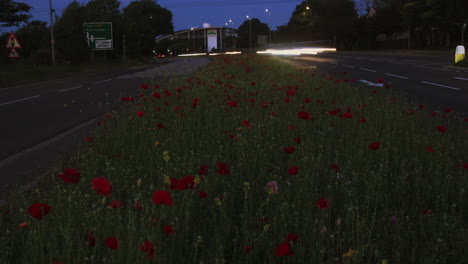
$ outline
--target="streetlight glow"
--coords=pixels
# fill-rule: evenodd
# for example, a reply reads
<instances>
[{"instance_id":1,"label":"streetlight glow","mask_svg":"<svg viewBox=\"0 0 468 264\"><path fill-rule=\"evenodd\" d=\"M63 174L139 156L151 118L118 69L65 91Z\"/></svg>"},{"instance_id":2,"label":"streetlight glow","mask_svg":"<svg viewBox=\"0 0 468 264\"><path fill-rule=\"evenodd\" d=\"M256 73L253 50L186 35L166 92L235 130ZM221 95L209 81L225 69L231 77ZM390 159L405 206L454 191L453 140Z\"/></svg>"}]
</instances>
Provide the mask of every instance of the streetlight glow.
<instances>
[{"instance_id":1,"label":"streetlight glow","mask_svg":"<svg viewBox=\"0 0 468 264\"><path fill-rule=\"evenodd\" d=\"M268 41L270 45L271 43L271 11L270 13L269 9L265 9L265 12L267 12L269 16L269 21L268 25L269 31L269 39Z\"/></svg>"}]
</instances>

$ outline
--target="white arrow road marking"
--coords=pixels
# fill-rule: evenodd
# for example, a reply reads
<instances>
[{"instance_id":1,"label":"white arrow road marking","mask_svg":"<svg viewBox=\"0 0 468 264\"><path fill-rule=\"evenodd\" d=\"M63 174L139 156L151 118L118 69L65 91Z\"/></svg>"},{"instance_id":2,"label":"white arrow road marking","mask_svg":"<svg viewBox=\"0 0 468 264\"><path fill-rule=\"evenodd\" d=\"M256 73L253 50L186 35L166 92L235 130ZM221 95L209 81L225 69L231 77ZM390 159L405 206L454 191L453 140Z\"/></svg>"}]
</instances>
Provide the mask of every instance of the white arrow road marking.
<instances>
[{"instance_id":1,"label":"white arrow road marking","mask_svg":"<svg viewBox=\"0 0 468 264\"><path fill-rule=\"evenodd\" d=\"M22 99L17 100L4 103L1 103L0 106L5 105L6 105L22 101L33 99L41 96L39 95L35 95L37 96L34 96Z\"/></svg>"},{"instance_id":2,"label":"white arrow road marking","mask_svg":"<svg viewBox=\"0 0 468 264\"><path fill-rule=\"evenodd\" d=\"M404 79L408 79L408 77L401 76L387 73L383 73L386 75L399 78Z\"/></svg>"},{"instance_id":3,"label":"white arrow road marking","mask_svg":"<svg viewBox=\"0 0 468 264\"><path fill-rule=\"evenodd\" d=\"M377 71L365 68L360 68L360 69L365 71L374 72L374 73Z\"/></svg>"},{"instance_id":4,"label":"white arrow road marking","mask_svg":"<svg viewBox=\"0 0 468 264\"><path fill-rule=\"evenodd\" d=\"M455 79L463 80L468 81L468 78L456 77L452 77Z\"/></svg>"},{"instance_id":5,"label":"white arrow road marking","mask_svg":"<svg viewBox=\"0 0 468 264\"><path fill-rule=\"evenodd\" d=\"M112 79L108 79L106 80L95 82L95 84L103 83L107 82L112 81Z\"/></svg>"},{"instance_id":6,"label":"white arrow road marking","mask_svg":"<svg viewBox=\"0 0 468 264\"><path fill-rule=\"evenodd\" d=\"M71 90L76 89L83 87L83 85L81 85L73 87L60 90L56 91L57 92L62 92Z\"/></svg>"},{"instance_id":7,"label":"white arrow road marking","mask_svg":"<svg viewBox=\"0 0 468 264\"><path fill-rule=\"evenodd\" d=\"M359 81L364 83L369 86L372 86L383 87L384 84L382 83L375 83L365 80L359 80Z\"/></svg>"},{"instance_id":8,"label":"white arrow road marking","mask_svg":"<svg viewBox=\"0 0 468 264\"><path fill-rule=\"evenodd\" d=\"M432 83L430 82L422 81L422 83L423 83L436 86L442 87L455 90L461 90L460 88L452 87L439 84Z\"/></svg>"}]
</instances>

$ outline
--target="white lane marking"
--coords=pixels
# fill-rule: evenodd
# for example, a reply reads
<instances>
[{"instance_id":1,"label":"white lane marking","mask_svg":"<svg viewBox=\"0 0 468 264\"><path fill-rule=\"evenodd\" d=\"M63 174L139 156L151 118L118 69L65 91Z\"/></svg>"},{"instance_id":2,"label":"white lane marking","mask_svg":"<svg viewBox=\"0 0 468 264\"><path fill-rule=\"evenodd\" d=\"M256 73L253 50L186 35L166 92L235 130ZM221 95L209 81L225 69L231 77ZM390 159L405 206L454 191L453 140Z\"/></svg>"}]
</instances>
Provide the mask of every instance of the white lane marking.
<instances>
[{"instance_id":1,"label":"white lane marking","mask_svg":"<svg viewBox=\"0 0 468 264\"><path fill-rule=\"evenodd\" d=\"M404 79L408 79L408 77L401 76L387 73L383 73L386 75L399 78Z\"/></svg>"},{"instance_id":2,"label":"white lane marking","mask_svg":"<svg viewBox=\"0 0 468 264\"><path fill-rule=\"evenodd\" d=\"M359 80L359 82L362 82L369 86L383 87L384 84L382 83L375 83L365 80Z\"/></svg>"},{"instance_id":3,"label":"white lane marking","mask_svg":"<svg viewBox=\"0 0 468 264\"><path fill-rule=\"evenodd\" d=\"M62 92L71 90L76 89L83 87L83 85L81 85L73 87L60 90L55 91L57 92Z\"/></svg>"},{"instance_id":4,"label":"white lane marking","mask_svg":"<svg viewBox=\"0 0 468 264\"><path fill-rule=\"evenodd\" d=\"M468 81L468 78L456 77L452 77L455 79L464 80Z\"/></svg>"},{"instance_id":5,"label":"white lane marking","mask_svg":"<svg viewBox=\"0 0 468 264\"><path fill-rule=\"evenodd\" d=\"M377 71L369 69L363 68L359 68L362 70L371 72L375 72Z\"/></svg>"},{"instance_id":6,"label":"white lane marking","mask_svg":"<svg viewBox=\"0 0 468 264\"><path fill-rule=\"evenodd\" d=\"M422 83L428 84L432 85L446 88L456 90L461 90L460 88L452 87L439 84L432 83L430 82L422 81Z\"/></svg>"},{"instance_id":7,"label":"white lane marking","mask_svg":"<svg viewBox=\"0 0 468 264\"><path fill-rule=\"evenodd\" d=\"M0 91L5 91L9 89L10 88L4 88L0 89Z\"/></svg>"},{"instance_id":8,"label":"white lane marking","mask_svg":"<svg viewBox=\"0 0 468 264\"><path fill-rule=\"evenodd\" d=\"M342 65L343 67L356 68L354 66L348 65Z\"/></svg>"},{"instance_id":9,"label":"white lane marking","mask_svg":"<svg viewBox=\"0 0 468 264\"><path fill-rule=\"evenodd\" d=\"M33 99L41 96L39 95L35 95L37 96L34 96L22 99L17 100L4 103L1 103L0 106L5 105L6 105L22 101Z\"/></svg>"},{"instance_id":10,"label":"white lane marking","mask_svg":"<svg viewBox=\"0 0 468 264\"><path fill-rule=\"evenodd\" d=\"M95 82L95 84L103 83L107 82L112 81L112 79L108 79L106 80Z\"/></svg>"}]
</instances>

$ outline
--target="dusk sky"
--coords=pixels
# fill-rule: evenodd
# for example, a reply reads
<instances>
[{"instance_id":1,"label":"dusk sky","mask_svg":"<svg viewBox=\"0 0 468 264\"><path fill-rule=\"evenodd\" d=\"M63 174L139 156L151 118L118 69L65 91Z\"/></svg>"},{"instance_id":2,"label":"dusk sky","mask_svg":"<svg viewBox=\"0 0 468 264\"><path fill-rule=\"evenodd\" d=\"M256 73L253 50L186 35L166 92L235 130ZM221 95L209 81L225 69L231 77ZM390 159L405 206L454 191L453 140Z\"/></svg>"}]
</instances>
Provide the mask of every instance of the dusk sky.
<instances>
[{"instance_id":1,"label":"dusk sky","mask_svg":"<svg viewBox=\"0 0 468 264\"><path fill-rule=\"evenodd\" d=\"M285 25L288 21L296 6L303 0L201 0L195 1L185 0L160 0L156 2L173 13L173 23L175 31L186 29L193 27L202 27L203 23L208 23L214 26L226 26L225 23L229 23L228 27L238 28L241 23L246 20L247 15L253 18L258 18L264 23L269 24L269 16L265 9L269 9L271 13L271 27L274 31L277 26ZM30 12L34 20L39 20L49 22L49 0L16 0L22 2L29 4L32 8ZM52 0L52 6L60 17L63 10L72 0ZM133 0L120 0L122 10ZM89 1L85 0L78 2L85 3ZM228 22L232 19L232 23Z\"/></svg>"}]
</instances>

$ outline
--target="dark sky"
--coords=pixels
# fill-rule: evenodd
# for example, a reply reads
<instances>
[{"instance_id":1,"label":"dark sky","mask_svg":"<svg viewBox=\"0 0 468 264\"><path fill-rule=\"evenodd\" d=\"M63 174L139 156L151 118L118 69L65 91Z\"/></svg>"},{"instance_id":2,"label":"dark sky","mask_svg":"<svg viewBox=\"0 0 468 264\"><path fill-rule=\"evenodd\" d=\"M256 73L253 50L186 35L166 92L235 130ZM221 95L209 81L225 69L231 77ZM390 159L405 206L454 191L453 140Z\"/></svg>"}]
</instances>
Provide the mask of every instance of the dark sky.
<instances>
[{"instance_id":1,"label":"dark sky","mask_svg":"<svg viewBox=\"0 0 468 264\"><path fill-rule=\"evenodd\" d=\"M253 18L258 18L264 23L269 24L269 15L264 9L269 9L271 13L271 28L274 30L278 26L286 24L295 8L303 0L205 0L160 0L156 2L171 11L173 15L174 31L186 29L193 27L201 27L204 23L208 23L212 26L225 26L227 22L229 27L238 28L241 23L246 20L247 15ZM30 12L34 20L39 20L49 22L49 0L16 0L14 1L28 3L32 8ZM63 10L72 0L52 0L52 6L60 17ZM128 5L132 0L120 0L122 9ZM82 0L78 2L84 3L89 2L86 0ZM2 29L3 32L10 31L7 29ZM228 23L230 19L233 23Z\"/></svg>"}]
</instances>

